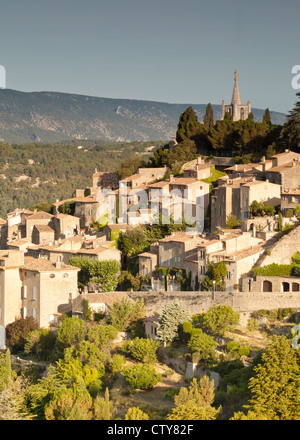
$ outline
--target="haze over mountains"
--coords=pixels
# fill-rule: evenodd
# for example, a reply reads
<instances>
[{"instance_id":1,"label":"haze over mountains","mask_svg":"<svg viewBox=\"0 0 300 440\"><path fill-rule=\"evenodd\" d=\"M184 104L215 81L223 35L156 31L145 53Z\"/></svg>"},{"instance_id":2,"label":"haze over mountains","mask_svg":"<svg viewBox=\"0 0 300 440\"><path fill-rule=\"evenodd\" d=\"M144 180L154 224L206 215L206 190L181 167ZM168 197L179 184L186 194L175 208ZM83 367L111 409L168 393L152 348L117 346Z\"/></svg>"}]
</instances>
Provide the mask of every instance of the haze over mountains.
<instances>
[{"instance_id":1,"label":"haze over mountains","mask_svg":"<svg viewBox=\"0 0 300 440\"><path fill-rule=\"evenodd\" d=\"M165 140L171 139L176 133L180 114L190 105L192 106L196 113L199 121L203 120L207 103L201 104L171 104L160 102L124 99L114 99L56 92L24 92L8 89L0 89L0 140L8 143L53 142L75 139L99 139L124 142L136 140L146 141ZM285 114L271 111L271 119L273 124L283 124L286 118ZM261 122L265 109L259 109L253 108L254 120ZM213 106L215 120L220 119L221 115L221 104Z\"/></svg>"}]
</instances>

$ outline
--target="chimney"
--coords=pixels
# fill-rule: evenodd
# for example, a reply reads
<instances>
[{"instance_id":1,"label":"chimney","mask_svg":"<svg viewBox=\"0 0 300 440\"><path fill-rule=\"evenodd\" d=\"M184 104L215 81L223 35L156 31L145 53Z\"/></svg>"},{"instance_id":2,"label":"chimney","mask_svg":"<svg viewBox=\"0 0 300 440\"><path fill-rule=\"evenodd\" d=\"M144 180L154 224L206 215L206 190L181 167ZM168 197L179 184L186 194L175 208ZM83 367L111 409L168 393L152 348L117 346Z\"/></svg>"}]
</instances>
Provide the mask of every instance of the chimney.
<instances>
[{"instance_id":1,"label":"chimney","mask_svg":"<svg viewBox=\"0 0 300 440\"><path fill-rule=\"evenodd\" d=\"M170 174L169 178L169 182L172 182L174 179L174 175L172 174Z\"/></svg>"}]
</instances>

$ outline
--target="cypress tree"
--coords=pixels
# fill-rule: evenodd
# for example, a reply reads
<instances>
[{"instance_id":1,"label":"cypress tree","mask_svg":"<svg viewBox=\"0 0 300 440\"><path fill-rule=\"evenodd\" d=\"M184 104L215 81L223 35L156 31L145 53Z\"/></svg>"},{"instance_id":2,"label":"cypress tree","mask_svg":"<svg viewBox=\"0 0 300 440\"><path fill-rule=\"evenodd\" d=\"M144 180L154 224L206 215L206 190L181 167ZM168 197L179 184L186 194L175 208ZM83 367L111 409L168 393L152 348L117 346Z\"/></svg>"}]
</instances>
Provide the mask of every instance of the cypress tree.
<instances>
[{"instance_id":1,"label":"cypress tree","mask_svg":"<svg viewBox=\"0 0 300 440\"><path fill-rule=\"evenodd\" d=\"M264 123L271 124L271 119L270 112L269 108L266 108L264 113L262 122Z\"/></svg>"},{"instance_id":2,"label":"cypress tree","mask_svg":"<svg viewBox=\"0 0 300 440\"><path fill-rule=\"evenodd\" d=\"M214 125L214 118L213 109L211 103L208 103L207 107L206 108L206 112L203 121L204 125L208 131L210 128L210 127Z\"/></svg>"}]
</instances>

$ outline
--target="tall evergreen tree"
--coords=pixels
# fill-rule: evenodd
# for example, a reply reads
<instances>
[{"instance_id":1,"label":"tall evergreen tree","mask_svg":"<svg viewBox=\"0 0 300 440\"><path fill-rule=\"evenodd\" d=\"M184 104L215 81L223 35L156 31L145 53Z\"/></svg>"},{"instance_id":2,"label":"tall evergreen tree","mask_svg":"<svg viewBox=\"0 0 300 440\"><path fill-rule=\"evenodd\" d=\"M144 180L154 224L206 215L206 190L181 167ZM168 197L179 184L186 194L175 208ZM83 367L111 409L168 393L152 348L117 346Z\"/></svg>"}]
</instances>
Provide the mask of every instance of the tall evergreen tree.
<instances>
[{"instance_id":1,"label":"tall evergreen tree","mask_svg":"<svg viewBox=\"0 0 300 440\"><path fill-rule=\"evenodd\" d=\"M288 148L294 151L299 151L300 145L300 99L295 105L294 109L291 111L285 124L284 124L280 134L280 143L284 148ZM300 98L300 91L295 95Z\"/></svg>"},{"instance_id":2,"label":"tall evergreen tree","mask_svg":"<svg viewBox=\"0 0 300 440\"><path fill-rule=\"evenodd\" d=\"M266 108L263 116L262 122L265 123L271 124L271 117L269 108Z\"/></svg>"},{"instance_id":3,"label":"tall evergreen tree","mask_svg":"<svg viewBox=\"0 0 300 440\"><path fill-rule=\"evenodd\" d=\"M213 109L211 103L208 103L207 107L206 108L206 112L204 117L203 122L207 130L209 130L214 124L214 116Z\"/></svg>"},{"instance_id":4,"label":"tall evergreen tree","mask_svg":"<svg viewBox=\"0 0 300 440\"><path fill-rule=\"evenodd\" d=\"M177 142L179 143L187 139L191 139L194 133L195 134L196 134L198 126L201 125L198 121L196 114L192 106L189 106L180 116L178 125L177 129L176 138Z\"/></svg>"},{"instance_id":5,"label":"tall evergreen tree","mask_svg":"<svg viewBox=\"0 0 300 440\"><path fill-rule=\"evenodd\" d=\"M250 379L249 385L252 395L249 404L243 407L248 410L248 414L238 413L235 414L234 419L253 420L300 420L300 393L299 391L300 379L299 356L296 350L292 348L291 339L284 336L273 336L273 339L262 355L261 362L254 368L255 376Z\"/></svg>"}]
</instances>

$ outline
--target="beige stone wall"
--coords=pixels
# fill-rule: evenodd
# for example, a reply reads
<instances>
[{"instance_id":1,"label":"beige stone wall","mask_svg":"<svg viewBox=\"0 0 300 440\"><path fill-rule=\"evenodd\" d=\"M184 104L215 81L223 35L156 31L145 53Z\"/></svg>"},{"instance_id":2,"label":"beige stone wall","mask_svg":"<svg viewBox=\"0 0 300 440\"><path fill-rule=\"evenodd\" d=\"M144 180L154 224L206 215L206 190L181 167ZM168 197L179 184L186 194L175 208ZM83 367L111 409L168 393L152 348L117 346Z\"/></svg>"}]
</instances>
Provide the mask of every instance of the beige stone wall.
<instances>
[{"instance_id":1,"label":"beige stone wall","mask_svg":"<svg viewBox=\"0 0 300 440\"><path fill-rule=\"evenodd\" d=\"M77 282L77 272L68 270L68 271L59 270L61 271L49 272L44 272L40 274L39 317L39 325L42 327L48 327L50 322L51 315L56 315L67 310L69 307L70 311L72 307L71 301L78 295ZM53 278L52 275L56 275Z\"/></svg>"},{"instance_id":2,"label":"beige stone wall","mask_svg":"<svg viewBox=\"0 0 300 440\"><path fill-rule=\"evenodd\" d=\"M296 252L300 252L300 225L295 227L291 232L281 238L271 249L271 254L266 256L263 261L261 265L266 266L273 263L280 264L291 264L291 259L292 255Z\"/></svg>"},{"instance_id":3,"label":"beige stone wall","mask_svg":"<svg viewBox=\"0 0 300 440\"><path fill-rule=\"evenodd\" d=\"M1 312L0 325L6 326L8 324L15 321L15 319L21 316L21 310L22 306L21 297L21 280L18 268L6 268L4 269L0 269L0 304Z\"/></svg>"}]
</instances>

